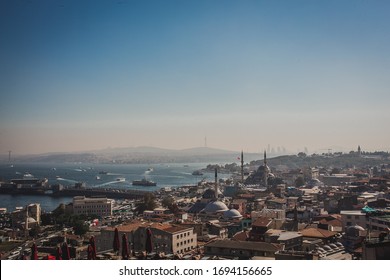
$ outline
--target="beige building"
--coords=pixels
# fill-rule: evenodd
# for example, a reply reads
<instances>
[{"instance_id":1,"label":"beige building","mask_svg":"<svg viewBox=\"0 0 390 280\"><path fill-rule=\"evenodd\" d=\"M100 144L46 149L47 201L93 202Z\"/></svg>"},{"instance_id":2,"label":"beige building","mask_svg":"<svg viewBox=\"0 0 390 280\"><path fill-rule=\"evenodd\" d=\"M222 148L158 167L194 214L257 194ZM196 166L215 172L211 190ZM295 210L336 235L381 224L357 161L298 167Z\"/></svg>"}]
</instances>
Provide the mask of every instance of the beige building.
<instances>
[{"instance_id":1,"label":"beige building","mask_svg":"<svg viewBox=\"0 0 390 280\"><path fill-rule=\"evenodd\" d=\"M350 210L346 211L340 211L341 218L342 224L342 229L344 232L346 228L350 226L354 226L357 225L365 229L369 228L368 221L368 220L365 213L359 210Z\"/></svg>"},{"instance_id":2,"label":"beige building","mask_svg":"<svg viewBox=\"0 0 390 280\"><path fill-rule=\"evenodd\" d=\"M110 216L112 215L113 203L114 202L112 199L95 197L88 198L83 196L77 196L73 198L73 214L80 215L78 214L92 215L96 215L101 217L104 216Z\"/></svg>"},{"instance_id":3,"label":"beige building","mask_svg":"<svg viewBox=\"0 0 390 280\"><path fill-rule=\"evenodd\" d=\"M126 224L117 226L119 233L121 239L124 232L127 236L130 250L134 250L136 252L145 251L147 238L146 231L149 227L152 233L152 242L153 252L163 252L167 254L174 253L184 253L195 249L197 245L197 235L192 227L183 227L178 225L155 223L151 223L139 221L136 221L130 224ZM97 251L108 251L113 249L113 244L115 228L113 227L109 227L101 230L101 234L96 239Z\"/></svg>"}]
</instances>

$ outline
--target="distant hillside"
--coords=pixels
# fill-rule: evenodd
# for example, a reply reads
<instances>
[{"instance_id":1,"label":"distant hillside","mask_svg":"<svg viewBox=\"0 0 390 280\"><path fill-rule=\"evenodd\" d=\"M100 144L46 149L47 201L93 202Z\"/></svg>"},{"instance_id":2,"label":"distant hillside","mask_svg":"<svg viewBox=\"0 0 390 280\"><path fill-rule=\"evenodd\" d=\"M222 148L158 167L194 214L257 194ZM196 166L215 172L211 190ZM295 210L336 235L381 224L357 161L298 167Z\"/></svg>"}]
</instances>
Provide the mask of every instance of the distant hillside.
<instances>
[{"instance_id":1,"label":"distant hillside","mask_svg":"<svg viewBox=\"0 0 390 280\"><path fill-rule=\"evenodd\" d=\"M290 168L317 167L332 167L339 168L352 167L354 166L360 168L378 165L381 164L390 164L390 158L387 156L374 156L376 155L359 156L356 154L339 154L341 155L324 156L320 155L300 157L296 155L292 155L280 156L268 159L267 158L267 162L270 167L283 166ZM259 165L263 164L263 160L251 161L251 165Z\"/></svg>"},{"instance_id":2,"label":"distant hillside","mask_svg":"<svg viewBox=\"0 0 390 280\"><path fill-rule=\"evenodd\" d=\"M37 155L14 156L14 161L35 162L78 162L101 163L171 163L175 162L182 163L200 162L215 163L225 163L238 162L237 158L240 154L240 152L231 151L219 149L203 147L199 147L179 150L167 149L152 147L130 147L126 148L112 148L100 150L89 151L81 153L53 153ZM246 162L259 158L260 154L245 154L245 158Z\"/></svg>"}]
</instances>

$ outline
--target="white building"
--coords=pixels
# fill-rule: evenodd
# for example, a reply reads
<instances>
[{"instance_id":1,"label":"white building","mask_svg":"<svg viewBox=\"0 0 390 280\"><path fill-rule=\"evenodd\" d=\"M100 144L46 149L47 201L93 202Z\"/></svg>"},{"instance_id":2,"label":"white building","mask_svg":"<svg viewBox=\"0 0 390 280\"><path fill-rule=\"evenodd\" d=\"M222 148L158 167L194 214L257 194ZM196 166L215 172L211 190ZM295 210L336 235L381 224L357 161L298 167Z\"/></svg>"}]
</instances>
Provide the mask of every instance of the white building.
<instances>
[{"instance_id":1,"label":"white building","mask_svg":"<svg viewBox=\"0 0 390 280\"><path fill-rule=\"evenodd\" d=\"M78 214L92 215L96 215L101 217L104 216L111 216L112 214L113 204L114 200L112 199L95 197L87 198L83 196L77 196L73 198L73 214L80 215Z\"/></svg>"}]
</instances>

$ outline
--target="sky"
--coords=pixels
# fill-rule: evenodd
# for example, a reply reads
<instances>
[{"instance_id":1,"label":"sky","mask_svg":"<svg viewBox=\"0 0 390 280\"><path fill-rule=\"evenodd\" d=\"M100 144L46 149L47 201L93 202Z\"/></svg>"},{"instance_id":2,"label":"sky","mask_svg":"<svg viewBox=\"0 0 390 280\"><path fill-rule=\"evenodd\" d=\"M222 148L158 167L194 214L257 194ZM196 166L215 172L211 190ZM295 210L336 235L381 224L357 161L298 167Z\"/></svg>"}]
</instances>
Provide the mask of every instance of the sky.
<instances>
[{"instance_id":1,"label":"sky","mask_svg":"<svg viewBox=\"0 0 390 280\"><path fill-rule=\"evenodd\" d=\"M331 0L325 1L248 1L205 1L97 0L81 1L49 0L45 1L3 0L0 4L0 153L29 154L52 152L84 151L112 147L151 146L178 149L204 146L207 138L207 146L237 151L258 152L267 147L282 147L291 152L301 151L306 147L310 153L330 148L350 151L360 145L363 150L390 150L390 54L390 1Z\"/></svg>"}]
</instances>

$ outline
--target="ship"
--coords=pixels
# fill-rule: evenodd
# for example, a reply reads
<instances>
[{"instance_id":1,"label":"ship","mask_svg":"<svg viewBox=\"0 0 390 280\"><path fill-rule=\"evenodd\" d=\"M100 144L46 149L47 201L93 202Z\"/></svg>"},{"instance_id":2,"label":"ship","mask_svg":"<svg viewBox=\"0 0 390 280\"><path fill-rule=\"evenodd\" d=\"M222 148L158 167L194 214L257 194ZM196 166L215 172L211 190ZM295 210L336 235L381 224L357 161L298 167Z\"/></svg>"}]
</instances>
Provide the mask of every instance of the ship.
<instances>
[{"instance_id":1,"label":"ship","mask_svg":"<svg viewBox=\"0 0 390 280\"><path fill-rule=\"evenodd\" d=\"M132 181L132 185L139 186L154 186L158 185L154 182L149 180L143 179L141 180L136 180Z\"/></svg>"},{"instance_id":2,"label":"ship","mask_svg":"<svg viewBox=\"0 0 390 280\"><path fill-rule=\"evenodd\" d=\"M196 176L200 176L203 175L202 171L198 170L194 170L196 171L192 172L192 175Z\"/></svg>"},{"instance_id":3,"label":"ship","mask_svg":"<svg viewBox=\"0 0 390 280\"><path fill-rule=\"evenodd\" d=\"M115 180L119 182L124 182L126 179L122 177L120 177Z\"/></svg>"}]
</instances>

